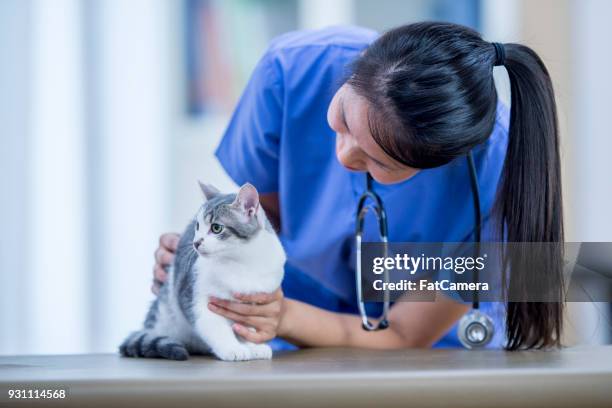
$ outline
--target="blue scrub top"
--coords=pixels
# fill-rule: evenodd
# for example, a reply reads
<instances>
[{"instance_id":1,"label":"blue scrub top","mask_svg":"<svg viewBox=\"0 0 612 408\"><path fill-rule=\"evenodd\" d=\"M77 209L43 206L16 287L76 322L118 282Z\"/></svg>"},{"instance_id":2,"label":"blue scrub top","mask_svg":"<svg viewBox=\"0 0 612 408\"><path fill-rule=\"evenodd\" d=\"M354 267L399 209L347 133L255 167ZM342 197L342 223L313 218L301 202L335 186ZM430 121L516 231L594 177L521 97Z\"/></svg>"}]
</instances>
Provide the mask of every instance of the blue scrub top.
<instances>
[{"instance_id":1,"label":"blue scrub top","mask_svg":"<svg viewBox=\"0 0 612 408\"><path fill-rule=\"evenodd\" d=\"M354 277L355 254L354 239L356 205L365 185L365 174L348 170L339 163L335 154L335 133L327 123L327 111L332 98L347 77L351 64L363 49L379 36L375 31L357 27L334 27L321 30L290 32L275 39L257 65L230 121L216 154L221 164L238 185L250 181L261 193L278 192L282 227L279 235L287 254L283 289L286 296L332 311L358 313ZM410 179L393 185L384 185L374 182L373 187L383 200L388 216L389 240L397 242L459 242L473 239L474 213L468 168L465 158L460 158L448 164L434 169L422 170ZM473 150L479 181L483 215L488 221L503 163L507 144L508 110L500 103L493 132L488 140ZM495 304L482 304L481 308L490 313L496 322L496 338L492 345L498 347L503 340L503 315ZM454 326L435 346L439 347L460 346ZM377 240L375 217L369 217L365 224L364 239ZM381 305L371 304L369 309L373 316ZM489 229L485 223L484 240Z\"/></svg>"}]
</instances>

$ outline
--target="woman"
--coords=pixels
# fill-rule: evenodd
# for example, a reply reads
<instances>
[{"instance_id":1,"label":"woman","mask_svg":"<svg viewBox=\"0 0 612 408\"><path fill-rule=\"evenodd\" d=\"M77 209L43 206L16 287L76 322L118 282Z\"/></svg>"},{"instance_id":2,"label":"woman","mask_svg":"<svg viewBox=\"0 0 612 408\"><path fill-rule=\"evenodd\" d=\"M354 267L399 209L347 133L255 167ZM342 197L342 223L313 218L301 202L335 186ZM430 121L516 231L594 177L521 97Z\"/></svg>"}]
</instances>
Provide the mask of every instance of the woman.
<instances>
[{"instance_id":1,"label":"woman","mask_svg":"<svg viewBox=\"0 0 612 408\"><path fill-rule=\"evenodd\" d=\"M474 240L474 213L465 155L472 150L479 178L486 239L525 242L561 242L563 238L557 122L552 84L543 63L531 49L517 44L493 45L466 27L443 23L421 23L399 27L377 38L377 33L355 27L285 34L273 42L257 66L215 154L236 183L252 182L261 193L261 203L275 224L288 255L284 285L276 293L241 296L234 302L212 299L210 309L236 322L234 331L252 342L265 342L277 336L298 346L351 346L383 349L459 345L453 326L471 307L442 296L434 302L398 302L391 307L388 330L364 332L357 312L354 279L354 218L357 199L363 191L365 172L369 172L388 212L390 241L458 242ZM506 349L516 349L559 345L563 309L559 303L522 303L509 303L505 311ZM156 254L154 292L165 278L163 266L171 262L178 235L164 234ZM498 103L493 77L493 66L504 65L511 81L511 113ZM518 270L510 275L519 289L524 280ZM555 257L549 270L552 277L561 274ZM366 233L375 237L373 225L366 225ZM503 334L503 322L497 321L497 333Z\"/></svg>"}]
</instances>

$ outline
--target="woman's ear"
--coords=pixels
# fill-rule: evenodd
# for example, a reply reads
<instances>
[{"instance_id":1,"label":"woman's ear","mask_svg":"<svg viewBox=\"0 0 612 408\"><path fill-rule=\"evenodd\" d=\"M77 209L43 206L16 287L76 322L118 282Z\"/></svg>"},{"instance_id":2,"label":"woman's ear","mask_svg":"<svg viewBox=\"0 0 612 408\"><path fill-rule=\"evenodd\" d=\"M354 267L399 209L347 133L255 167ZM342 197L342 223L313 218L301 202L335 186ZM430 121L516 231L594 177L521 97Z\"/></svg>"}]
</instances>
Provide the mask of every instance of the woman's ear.
<instances>
[{"instance_id":1,"label":"woman's ear","mask_svg":"<svg viewBox=\"0 0 612 408\"><path fill-rule=\"evenodd\" d=\"M259 196L257 191L255 187L249 183L245 183L240 189L232 205L244 211L248 216L252 216L256 214L259 207Z\"/></svg>"},{"instance_id":2,"label":"woman's ear","mask_svg":"<svg viewBox=\"0 0 612 408\"><path fill-rule=\"evenodd\" d=\"M211 185L203 183L200 181L198 181L203 197L205 203L206 202L221 192L218 189Z\"/></svg>"}]
</instances>

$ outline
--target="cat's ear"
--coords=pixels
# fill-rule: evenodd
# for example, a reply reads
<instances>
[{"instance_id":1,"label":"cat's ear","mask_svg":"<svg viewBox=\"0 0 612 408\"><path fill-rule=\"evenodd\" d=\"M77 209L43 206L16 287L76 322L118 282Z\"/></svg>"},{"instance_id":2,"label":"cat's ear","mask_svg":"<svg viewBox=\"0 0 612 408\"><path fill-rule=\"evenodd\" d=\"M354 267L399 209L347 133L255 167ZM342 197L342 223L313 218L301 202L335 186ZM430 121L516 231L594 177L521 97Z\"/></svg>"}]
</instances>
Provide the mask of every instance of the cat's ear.
<instances>
[{"instance_id":1,"label":"cat's ear","mask_svg":"<svg viewBox=\"0 0 612 408\"><path fill-rule=\"evenodd\" d=\"M252 216L257 213L259 206L259 196L257 191L255 187L249 183L245 183L240 189L233 203L234 206L239 208L243 210L248 216Z\"/></svg>"},{"instance_id":2,"label":"cat's ear","mask_svg":"<svg viewBox=\"0 0 612 408\"><path fill-rule=\"evenodd\" d=\"M203 183L199 180L198 183L202 192L204 201L208 201L209 200L220 193L220 191L213 186L208 184Z\"/></svg>"}]
</instances>

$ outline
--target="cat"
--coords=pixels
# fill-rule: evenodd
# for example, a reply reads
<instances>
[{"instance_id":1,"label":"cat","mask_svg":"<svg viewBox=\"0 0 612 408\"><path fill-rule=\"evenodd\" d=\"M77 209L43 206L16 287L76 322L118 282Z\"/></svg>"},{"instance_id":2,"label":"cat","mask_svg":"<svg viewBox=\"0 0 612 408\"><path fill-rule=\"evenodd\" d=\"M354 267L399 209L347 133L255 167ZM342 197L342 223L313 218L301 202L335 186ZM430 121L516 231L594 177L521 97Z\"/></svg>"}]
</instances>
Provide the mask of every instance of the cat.
<instances>
[{"instance_id":1,"label":"cat","mask_svg":"<svg viewBox=\"0 0 612 408\"><path fill-rule=\"evenodd\" d=\"M168 269L168 278L161 288L157 299L152 303L145 320L143 329L130 334L119 348L120 355L132 357L164 358L174 360L187 360L190 354L213 354L221 360L236 361L272 358L272 350L268 344L255 344L238 337L231 328L233 322L210 311L207 307L209 296L225 299L232 299L232 293L243 293L272 292L279 288L283 277L286 255L278 238L259 203L259 196L255 187L248 183L242 186L237 194L222 194L215 187L199 182L204 199L204 203L181 237L178 246L173 266Z\"/></svg>"}]
</instances>

